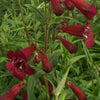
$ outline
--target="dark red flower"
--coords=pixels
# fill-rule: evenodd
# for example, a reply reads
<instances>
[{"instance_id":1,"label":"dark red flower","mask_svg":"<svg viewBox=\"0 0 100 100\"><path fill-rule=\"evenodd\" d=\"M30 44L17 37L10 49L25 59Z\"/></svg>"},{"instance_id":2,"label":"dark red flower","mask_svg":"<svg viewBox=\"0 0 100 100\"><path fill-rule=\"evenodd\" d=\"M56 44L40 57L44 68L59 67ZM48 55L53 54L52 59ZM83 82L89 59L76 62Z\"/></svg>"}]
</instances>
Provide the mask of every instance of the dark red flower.
<instances>
[{"instance_id":1,"label":"dark red flower","mask_svg":"<svg viewBox=\"0 0 100 100\"><path fill-rule=\"evenodd\" d=\"M34 63L38 63L36 64L40 63L41 60L40 57L36 51L35 50L34 59Z\"/></svg>"},{"instance_id":2,"label":"dark red flower","mask_svg":"<svg viewBox=\"0 0 100 100\"><path fill-rule=\"evenodd\" d=\"M96 15L97 11L95 7L94 8L93 4L89 4L84 0L71 0L74 5L85 15L88 19L94 19L92 18Z\"/></svg>"},{"instance_id":3,"label":"dark red flower","mask_svg":"<svg viewBox=\"0 0 100 100\"><path fill-rule=\"evenodd\" d=\"M77 47L68 41L63 38L59 37L61 36L56 36L56 38L60 40L66 49L71 53L75 53L77 51Z\"/></svg>"},{"instance_id":4,"label":"dark red flower","mask_svg":"<svg viewBox=\"0 0 100 100\"><path fill-rule=\"evenodd\" d=\"M24 48L24 53L22 49L22 51L20 50L15 51L17 52L9 51L8 50L7 57L11 59L11 61L9 61L6 65L6 66L9 71L9 72L13 71L13 75L20 80L23 80L25 76L25 73L29 75L31 75L35 73L35 70L29 66L28 61L30 54L32 53L28 52L27 53L26 55L25 53L24 55L25 50ZM26 57L27 55L28 57ZM29 56L28 54L29 53Z\"/></svg>"},{"instance_id":5,"label":"dark red flower","mask_svg":"<svg viewBox=\"0 0 100 100\"><path fill-rule=\"evenodd\" d=\"M51 83L48 81L47 82L48 86L49 96L52 96L53 87ZM42 86L43 84L46 88L46 85L44 80L40 78L41 84Z\"/></svg>"},{"instance_id":6,"label":"dark red flower","mask_svg":"<svg viewBox=\"0 0 100 100\"><path fill-rule=\"evenodd\" d=\"M27 47L21 50L24 54L26 56L27 60L29 60L33 52L33 50L37 47L34 45L29 46L31 47Z\"/></svg>"},{"instance_id":7,"label":"dark red flower","mask_svg":"<svg viewBox=\"0 0 100 100\"><path fill-rule=\"evenodd\" d=\"M20 83L15 85L2 96L0 96L0 100L15 100L16 96L18 95L22 88L24 84L24 82L22 82Z\"/></svg>"},{"instance_id":8,"label":"dark red flower","mask_svg":"<svg viewBox=\"0 0 100 100\"><path fill-rule=\"evenodd\" d=\"M64 7L61 6L60 2L59 2L56 0L51 0L51 3L53 11L56 15L57 16L59 16L63 14L65 10Z\"/></svg>"},{"instance_id":9,"label":"dark red flower","mask_svg":"<svg viewBox=\"0 0 100 100\"><path fill-rule=\"evenodd\" d=\"M91 29L91 24L87 22L86 22L85 26L81 25L70 25L66 27L60 29L64 32L66 32L72 35L80 37L83 37L85 40L86 47L89 48L92 46L93 46L94 42L93 33Z\"/></svg>"},{"instance_id":10,"label":"dark red flower","mask_svg":"<svg viewBox=\"0 0 100 100\"><path fill-rule=\"evenodd\" d=\"M41 55L42 59L42 69L47 73L51 72L53 67L49 60L42 50L40 50Z\"/></svg>"},{"instance_id":11,"label":"dark red flower","mask_svg":"<svg viewBox=\"0 0 100 100\"><path fill-rule=\"evenodd\" d=\"M69 0L64 0L64 3L69 10L73 10L74 8L74 4Z\"/></svg>"},{"instance_id":12,"label":"dark red flower","mask_svg":"<svg viewBox=\"0 0 100 100\"><path fill-rule=\"evenodd\" d=\"M63 3L63 0L56 0L60 3Z\"/></svg>"},{"instance_id":13,"label":"dark red flower","mask_svg":"<svg viewBox=\"0 0 100 100\"><path fill-rule=\"evenodd\" d=\"M74 85L67 81L66 84L70 85L69 86L75 94L79 99L80 100L87 100L87 98L84 92Z\"/></svg>"},{"instance_id":14,"label":"dark red flower","mask_svg":"<svg viewBox=\"0 0 100 100\"><path fill-rule=\"evenodd\" d=\"M28 100L27 90L26 92L25 90L24 96L23 94L22 100Z\"/></svg>"}]
</instances>

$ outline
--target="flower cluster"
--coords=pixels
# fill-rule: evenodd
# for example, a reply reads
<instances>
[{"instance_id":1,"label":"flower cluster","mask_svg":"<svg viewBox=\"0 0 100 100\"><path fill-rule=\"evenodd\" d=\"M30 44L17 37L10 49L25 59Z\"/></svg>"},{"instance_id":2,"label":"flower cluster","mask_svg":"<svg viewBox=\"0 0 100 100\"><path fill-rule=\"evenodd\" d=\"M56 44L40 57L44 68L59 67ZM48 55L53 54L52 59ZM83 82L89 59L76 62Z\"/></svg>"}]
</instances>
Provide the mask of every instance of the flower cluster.
<instances>
[{"instance_id":1,"label":"flower cluster","mask_svg":"<svg viewBox=\"0 0 100 100\"><path fill-rule=\"evenodd\" d=\"M22 82L14 86L9 90L2 96L0 96L0 100L14 100L21 90L25 82L23 81L25 78L25 74L30 75L28 76L35 74L36 72L36 70L29 65L28 62L31 57L34 51L34 55L33 62L35 66L41 62L42 68L41 68L45 73L49 73L53 70L53 66L46 54L42 49L38 51L36 46L33 43L31 46L24 48L20 50L12 51L8 51L7 53L7 57L11 59L8 63L7 61L6 68L10 71L8 72L12 72L14 77L18 78L17 79L22 81ZM64 4L68 9L69 10L74 10L75 7L81 11L85 16L87 18L91 20L96 15L97 11L95 7L91 4L88 3L84 0L50 0L53 11L57 16L60 16L66 11L65 8L60 4L64 3ZM58 31L60 28L60 32L65 32L71 35L82 38L85 40L86 47L89 48L93 46L94 42L93 33L91 28L91 24L87 22L86 21L85 25L77 25L79 24L71 25L67 25L67 23L68 22L64 21L57 26ZM70 53L74 53L77 52L77 46L71 43L67 40L59 36L54 37L59 40L62 44ZM67 81L66 83L72 90L78 98L80 100L87 100L87 98L84 92L74 85ZM44 86L48 85L48 91L50 96L52 96L53 87L51 83L47 80L47 84L46 85L45 81L40 79L41 85L45 85ZM27 89L22 98L22 100L28 100L27 91ZM73 99L66 99L69 100L75 100ZM41 56L41 57L39 56L40 54Z\"/></svg>"},{"instance_id":2,"label":"flower cluster","mask_svg":"<svg viewBox=\"0 0 100 100\"><path fill-rule=\"evenodd\" d=\"M73 10L75 7L81 11L84 15L85 16L89 19L92 20L90 19L94 19L92 18L96 15L97 11L95 7L94 8L93 4L90 4L88 3L84 0L51 0L51 2L52 8L54 13L58 16L62 15L64 13L65 9L66 8L62 7L61 3L63 3L64 1L64 3L69 10Z\"/></svg>"},{"instance_id":3,"label":"flower cluster","mask_svg":"<svg viewBox=\"0 0 100 100\"><path fill-rule=\"evenodd\" d=\"M62 7L61 3L63 3L64 1L64 3L69 10L73 10L75 7L81 11L88 19L94 19L92 18L96 15L97 11L95 7L94 8L93 4L89 4L84 0L51 0L51 3L53 11L57 16L59 16L64 13L65 9ZM92 47L94 43L93 33L91 28L91 24L87 22L86 21L85 25L77 25L79 24L73 25L67 25L69 26L62 25L62 22L59 27L56 28L60 28L61 33L62 32L65 32L71 35L73 35L79 37L84 38L87 49L88 48ZM71 53L75 53L77 51L76 46L71 43L68 41L64 39L59 36L57 36L56 39L59 39L67 50Z\"/></svg>"}]
</instances>

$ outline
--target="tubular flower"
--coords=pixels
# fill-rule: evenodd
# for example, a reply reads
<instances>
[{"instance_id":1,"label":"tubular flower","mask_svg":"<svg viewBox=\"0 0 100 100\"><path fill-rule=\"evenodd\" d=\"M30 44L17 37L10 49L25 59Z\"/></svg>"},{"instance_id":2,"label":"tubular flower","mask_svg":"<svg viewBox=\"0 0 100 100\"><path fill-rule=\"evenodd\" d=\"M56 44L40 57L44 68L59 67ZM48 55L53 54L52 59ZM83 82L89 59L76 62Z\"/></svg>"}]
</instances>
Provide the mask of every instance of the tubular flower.
<instances>
[{"instance_id":1,"label":"tubular flower","mask_svg":"<svg viewBox=\"0 0 100 100\"><path fill-rule=\"evenodd\" d=\"M37 52L35 51L34 57L34 61L33 62L38 64L39 62L40 64L40 60L41 61L39 56Z\"/></svg>"},{"instance_id":2,"label":"tubular flower","mask_svg":"<svg viewBox=\"0 0 100 100\"><path fill-rule=\"evenodd\" d=\"M26 56L27 60L29 60L33 52L33 50L37 47L34 45L29 46L31 47L27 47L21 50L24 54Z\"/></svg>"},{"instance_id":3,"label":"tubular flower","mask_svg":"<svg viewBox=\"0 0 100 100\"><path fill-rule=\"evenodd\" d=\"M63 3L63 0L56 0L60 3Z\"/></svg>"},{"instance_id":4,"label":"tubular flower","mask_svg":"<svg viewBox=\"0 0 100 100\"><path fill-rule=\"evenodd\" d=\"M69 10L73 10L74 8L74 4L69 0L64 0L64 3L68 9Z\"/></svg>"},{"instance_id":5,"label":"tubular flower","mask_svg":"<svg viewBox=\"0 0 100 100\"><path fill-rule=\"evenodd\" d=\"M74 85L67 81L66 84L68 84L68 85L72 90L79 99L80 100L87 100L87 98L84 92Z\"/></svg>"},{"instance_id":6,"label":"tubular flower","mask_svg":"<svg viewBox=\"0 0 100 100\"><path fill-rule=\"evenodd\" d=\"M65 10L64 7L61 6L60 2L59 2L56 0L51 0L51 3L53 11L56 15L57 16L59 16L63 14Z\"/></svg>"},{"instance_id":7,"label":"tubular flower","mask_svg":"<svg viewBox=\"0 0 100 100\"><path fill-rule=\"evenodd\" d=\"M56 36L56 38L60 40L66 49L71 53L75 53L77 51L77 47L68 41L63 38L59 37L61 36Z\"/></svg>"},{"instance_id":8,"label":"tubular flower","mask_svg":"<svg viewBox=\"0 0 100 100\"><path fill-rule=\"evenodd\" d=\"M26 92L25 90L24 96L23 94L22 100L28 100L27 90Z\"/></svg>"},{"instance_id":9,"label":"tubular flower","mask_svg":"<svg viewBox=\"0 0 100 100\"><path fill-rule=\"evenodd\" d=\"M24 84L24 82L22 82L20 83L15 85L2 96L0 96L0 100L15 100L16 96L18 95L22 88Z\"/></svg>"},{"instance_id":10,"label":"tubular flower","mask_svg":"<svg viewBox=\"0 0 100 100\"><path fill-rule=\"evenodd\" d=\"M91 18L92 20L95 15L96 15L97 11L95 7L94 8L93 4L89 4L84 0L71 0L74 5L84 14L87 18L91 20Z\"/></svg>"},{"instance_id":11,"label":"tubular flower","mask_svg":"<svg viewBox=\"0 0 100 100\"><path fill-rule=\"evenodd\" d=\"M29 55L27 54L28 57L26 57L26 55L20 50L15 51L17 52L9 51L8 50L7 57L11 59L11 61L9 61L6 65L6 66L10 73L12 71L14 76L18 79L21 80L23 80L25 76L25 73L29 75L31 75L35 73L35 70L29 66L27 58L28 60L30 55L30 52L26 52L29 53Z\"/></svg>"},{"instance_id":12,"label":"tubular flower","mask_svg":"<svg viewBox=\"0 0 100 100\"><path fill-rule=\"evenodd\" d=\"M89 48L92 46L93 46L94 42L93 33L91 29L91 24L87 22L86 22L85 26L81 25L70 25L66 27L60 29L64 32L66 32L70 34L75 36L84 38L85 40L86 47Z\"/></svg>"},{"instance_id":13,"label":"tubular flower","mask_svg":"<svg viewBox=\"0 0 100 100\"><path fill-rule=\"evenodd\" d=\"M49 60L42 50L40 50L41 55L42 59L42 69L47 73L51 72L53 67Z\"/></svg>"}]
</instances>

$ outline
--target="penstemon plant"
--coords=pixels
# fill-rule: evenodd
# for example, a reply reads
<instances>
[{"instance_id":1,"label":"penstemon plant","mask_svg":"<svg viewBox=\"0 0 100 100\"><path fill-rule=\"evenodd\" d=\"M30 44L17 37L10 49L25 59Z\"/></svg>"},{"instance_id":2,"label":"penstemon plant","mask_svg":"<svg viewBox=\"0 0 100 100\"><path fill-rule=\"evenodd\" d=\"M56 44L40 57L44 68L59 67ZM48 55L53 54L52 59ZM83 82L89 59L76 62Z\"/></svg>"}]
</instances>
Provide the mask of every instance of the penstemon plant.
<instances>
[{"instance_id":1,"label":"penstemon plant","mask_svg":"<svg viewBox=\"0 0 100 100\"><path fill-rule=\"evenodd\" d=\"M100 98L100 73L99 75L100 70L99 65L100 67L100 42L99 33L100 33L99 26L100 28L99 21L99 17L100 4L99 0L93 0L95 1L89 0L10 0L8 1L4 0L0 0L0 13L1 11L0 20L0 76L0 100L99 100Z\"/></svg>"}]
</instances>

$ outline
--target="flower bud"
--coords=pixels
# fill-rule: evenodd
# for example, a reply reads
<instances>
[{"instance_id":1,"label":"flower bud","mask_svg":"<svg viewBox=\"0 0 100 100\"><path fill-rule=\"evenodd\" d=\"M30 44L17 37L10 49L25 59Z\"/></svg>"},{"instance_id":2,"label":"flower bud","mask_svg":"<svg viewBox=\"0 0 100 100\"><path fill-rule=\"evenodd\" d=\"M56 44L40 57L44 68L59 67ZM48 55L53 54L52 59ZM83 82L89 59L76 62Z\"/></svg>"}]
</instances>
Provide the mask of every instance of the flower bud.
<instances>
[{"instance_id":1,"label":"flower bud","mask_svg":"<svg viewBox=\"0 0 100 100\"><path fill-rule=\"evenodd\" d=\"M65 48L71 53L75 53L77 51L77 47L68 41L64 39L59 36L56 36L56 38L60 40Z\"/></svg>"},{"instance_id":2,"label":"flower bud","mask_svg":"<svg viewBox=\"0 0 100 100\"><path fill-rule=\"evenodd\" d=\"M24 82L22 82L20 83L15 85L10 89L2 96L0 96L0 100L14 100L21 90L24 84Z\"/></svg>"},{"instance_id":3,"label":"flower bud","mask_svg":"<svg viewBox=\"0 0 100 100\"><path fill-rule=\"evenodd\" d=\"M42 69L47 73L51 72L53 67L49 60L42 50L40 50L41 55L42 59Z\"/></svg>"},{"instance_id":4,"label":"flower bud","mask_svg":"<svg viewBox=\"0 0 100 100\"><path fill-rule=\"evenodd\" d=\"M73 10L74 8L74 4L69 0L64 0L64 3L68 9L69 10Z\"/></svg>"},{"instance_id":5,"label":"flower bud","mask_svg":"<svg viewBox=\"0 0 100 100\"><path fill-rule=\"evenodd\" d=\"M59 2L56 0L51 0L51 3L53 11L56 15L57 16L59 16L63 14L65 10L64 7L61 6L60 2Z\"/></svg>"},{"instance_id":6,"label":"flower bud","mask_svg":"<svg viewBox=\"0 0 100 100\"><path fill-rule=\"evenodd\" d=\"M80 89L74 85L67 81L66 84L70 85L69 86L75 94L79 99L80 100L87 100L87 98L84 92Z\"/></svg>"}]
</instances>

